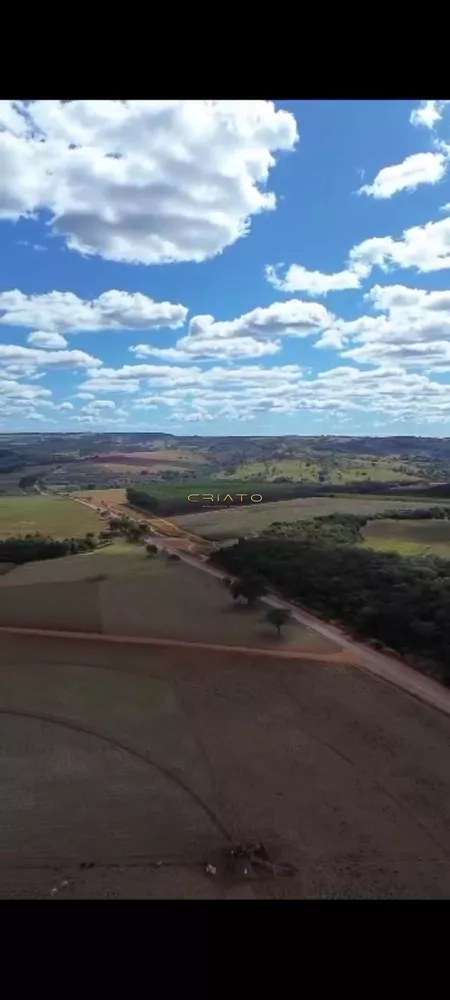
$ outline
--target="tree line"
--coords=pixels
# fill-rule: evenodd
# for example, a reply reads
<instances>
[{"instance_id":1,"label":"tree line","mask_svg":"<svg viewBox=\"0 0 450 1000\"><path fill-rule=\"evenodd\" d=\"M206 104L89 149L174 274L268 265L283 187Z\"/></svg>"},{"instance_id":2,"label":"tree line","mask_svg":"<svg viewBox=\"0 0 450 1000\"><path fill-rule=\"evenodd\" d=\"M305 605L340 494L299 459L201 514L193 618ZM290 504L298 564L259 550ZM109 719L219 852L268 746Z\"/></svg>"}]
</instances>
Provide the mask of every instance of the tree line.
<instances>
[{"instance_id":1,"label":"tree line","mask_svg":"<svg viewBox=\"0 0 450 1000\"><path fill-rule=\"evenodd\" d=\"M59 540L37 533L22 536L12 536L0 541L0 562L12 563L18 565L29 562L62 557L69 555L92 551L97 547L99 543L93 534L89 533L81 538L68 538Z\"/></svg>"},{"instance_id":2,"label":"tree line","mask_svg":"<svg viewBox=\"0 0 450 1000\"><path fill-rule=\"evenodd\" d=\"M322 618L339 622L378 648L388 648L405 656L413 666L450 685L450 562L433 556L414 557L376 551L355 545L355 529L359 532L357 515L332 515L328 518L318 518L311 522L299 522L297 533L282 534L277 528L255 538L240 539L238 543L213 552L209 560L238 579L251 601L256 599L266 588L271 588L289 599L314 609Z\"/></svg>"}]
</instances>

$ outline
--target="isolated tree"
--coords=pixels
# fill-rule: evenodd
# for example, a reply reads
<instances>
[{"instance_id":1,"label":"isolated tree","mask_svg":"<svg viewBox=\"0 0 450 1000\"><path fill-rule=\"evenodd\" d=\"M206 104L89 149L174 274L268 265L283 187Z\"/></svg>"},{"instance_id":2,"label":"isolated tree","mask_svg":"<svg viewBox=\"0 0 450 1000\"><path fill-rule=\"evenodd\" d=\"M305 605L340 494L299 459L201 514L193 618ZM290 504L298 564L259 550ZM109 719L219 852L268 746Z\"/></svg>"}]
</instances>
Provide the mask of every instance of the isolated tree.
<instances>
[{"instance_id":1,"label":"isolated tree","mask_svg":"<svg viewBox=\"0 0 450 1000\"><path fill-rule=\"evenodd\" d=\"M230 587L230 593L235 601L242 596L246 601L250 607L259 598L264 594L265 590L264 582L257 576L249 576L233 582Z\"/></svg>"},{"instance_id":2,"label":"isolated tree","mask_svg":"<svg viewBox=\"0 0 450 1000\"><path fill-rule=\"evenodd\" d=\"M290 616L289 611L283 608L271 607L266 614L266 620L276 628L278 636L280 636L282 626L287 622Z\"/></svg>"}]
</instances>

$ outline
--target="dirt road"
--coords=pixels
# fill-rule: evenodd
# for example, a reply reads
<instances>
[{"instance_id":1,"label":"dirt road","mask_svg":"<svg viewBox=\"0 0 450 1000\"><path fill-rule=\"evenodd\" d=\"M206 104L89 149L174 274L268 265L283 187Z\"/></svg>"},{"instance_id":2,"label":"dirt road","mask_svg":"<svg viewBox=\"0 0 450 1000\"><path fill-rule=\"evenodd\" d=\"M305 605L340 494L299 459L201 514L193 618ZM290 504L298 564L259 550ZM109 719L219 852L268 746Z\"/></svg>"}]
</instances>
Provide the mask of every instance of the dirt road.
<instances>
[{"instance_id":1,"label":"dirt road","mask_svg":"<svg viewBox=\"0 0 450 1000\"><path fill-rule=\"evenodd\" d=\"M265 605L288 609L292 618L300 624L314 630L328 639L340 645L345 655L346 661L369 671L376 676L402 690L430 706L450 715L450 691L426 676L419 673L396 659L375 651L347 636L341 629L324 622L290 602L280 599L274 595L268 594L261 599ZM177 548L178 557L190 565L219 579L224 579L224 572L214 568L204 560L193 555L191 551L187 552ZM171 550L170 538L154 533L148 540L162 550ZM97 509L95 505L74 497L78 502L84 503ZM192 550L195 544L191 540ZM152 532L157 530L152 525Z\"/></svg>"}]
</instances>

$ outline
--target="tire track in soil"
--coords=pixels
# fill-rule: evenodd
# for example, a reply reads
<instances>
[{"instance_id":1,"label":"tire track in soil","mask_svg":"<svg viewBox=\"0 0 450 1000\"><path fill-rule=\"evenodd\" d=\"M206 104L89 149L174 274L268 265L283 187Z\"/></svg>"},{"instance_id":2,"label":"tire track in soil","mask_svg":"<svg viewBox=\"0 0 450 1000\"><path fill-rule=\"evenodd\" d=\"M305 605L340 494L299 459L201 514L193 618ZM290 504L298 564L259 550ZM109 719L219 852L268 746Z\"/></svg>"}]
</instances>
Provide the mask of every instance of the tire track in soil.
<instances>
[{"instance_id":1,"label":"tire track in soil","mask_svg":"<svg viewBox=\"0 0 450 1000\"><path fill-rule=\"evenodd\" d=\"M199 807L216 829L227 842L233 843L233 838L220 819L202 798L177 775L169 769L156 762L149 754L100 731L85 726L75 721L48 714L37 713L27 710L0 707L0 715L4 715L22 718L28 718L63 727L82 734L95 737L107 743L115 749L128 754L154 768L164 777L173 783Z\"/></svg>"}]
</instances>

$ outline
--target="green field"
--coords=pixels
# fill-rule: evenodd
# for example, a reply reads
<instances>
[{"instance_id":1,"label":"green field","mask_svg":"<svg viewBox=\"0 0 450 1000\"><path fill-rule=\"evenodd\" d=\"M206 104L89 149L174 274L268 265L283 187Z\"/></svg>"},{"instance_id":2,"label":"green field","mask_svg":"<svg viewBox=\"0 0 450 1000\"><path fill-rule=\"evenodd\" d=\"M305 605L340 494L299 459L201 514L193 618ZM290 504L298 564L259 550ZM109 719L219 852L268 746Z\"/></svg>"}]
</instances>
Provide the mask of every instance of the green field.
<instances>
[{"instance_id":1,"label":"green field","mask_svg":"<svg viewBox=\"0 0 450 1000\"><path fill-rule=\"evenodd\" d=\"M0 538L37 532L59 538L82 536L88 532L101 530L104 525L94 510L68 499L44 495L34 495L30 496L0 496Z\"/></svg>"},{"instance_id":2,"label":"green field","mask_svg":"<svg viewBox=\"0 0 450 1000\"><path fill-rule=\"evenodd\" d=\"M173 482L156 482L149 484L134 483L133 488L160 500L186 500L190 494L196 494L200 497L204 494L211 494L216 498L218 494L222 498L228 493L235 498L238 493L250 494L255 493L262 493L265 498L268 494L277 497L281 495L292 496L294 484L277 484L259 481L254 477L246 481L239 477L232 480L224 480L222 476L216 480L212 477L195 480L191 479L185 483Z\"/></svg>"},{"instance_id":3,"label":"green field","mask_svg":"<svg viewBox=\"0 0 450 1000\"><path fill-rule=\"evenodd\" d=\"M418 520L404 521L385 519L371 522L362 530L366 544L372 548L382 551L395 551L403 555L436 555L442 558L450 558L450 522L446 520Z\"/></svg>"},{"instance_id":4,"label":"green field","mask_svg":"<svg viewBox=\"0 0 450 1000\"><path fill-rule=\"evenodd\" d=\"M290 523L301 519L336 513L373 514L409 506L403 498L389 499L366 496L350 496L302 498L293 500L242 507L238 506L232 509L213 510L191 515L183 515L171 518L173 522L186 530L191 531L213 541L223 541L257 533L267 528L274 522L283 522ZM410 500L410 505L417 508L417 501Z\"/></svg>"},{"instance_id":5,"label":"green field","mask_svg":"<svg viewBox=\"0 0 450 1000\"><path fill-rule=\"evenodd\" d=\"M245 482L249 480L270 481L281 476L291 477L295 482L317 482L321 481L339 484L362 481L391 482L411 481L420 477L420 471L413 465L406 466L400 462L372 458L355 459L344 457L340 460L333 456L322 461L304 458L295 458L264 461L250 461L237 467L233 473L227 474L223 472L218 474L216 478L234 481Z\"/></svg>"},{"instance_id":6,"label":"green field","mask_svg":"<svg viewBox=\"0 0 450 1000\"><path fill-rule=\"evenodd\" d=\"M317 652L335 652L338 646L297 623L286 624L279 640L273 628L263 620L267 609L263 604L250 609L235 604L223 584L205 573L180 561L171 562L163 554L149 559L143 547L118 543L93 553L26 564L0 577L0 625L10 625L153 637L224 644L279 648L293 646Z\"/></svg>"}]
</instances>

